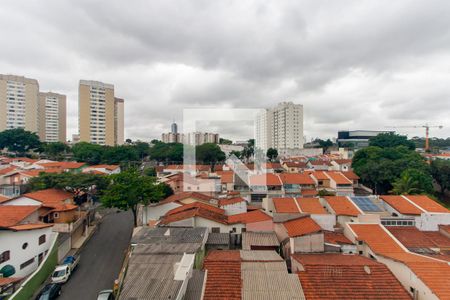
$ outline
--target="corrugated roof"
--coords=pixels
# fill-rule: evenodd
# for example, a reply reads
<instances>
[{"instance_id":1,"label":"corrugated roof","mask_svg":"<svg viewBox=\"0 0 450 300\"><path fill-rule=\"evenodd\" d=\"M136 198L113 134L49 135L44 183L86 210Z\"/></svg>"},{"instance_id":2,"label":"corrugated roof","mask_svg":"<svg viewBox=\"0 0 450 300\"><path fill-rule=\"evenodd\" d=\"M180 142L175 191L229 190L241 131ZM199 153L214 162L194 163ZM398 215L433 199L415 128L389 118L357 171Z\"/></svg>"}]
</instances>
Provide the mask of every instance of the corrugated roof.
<instances>
[{"instance_id":1,"label":"corrugated roof","mask_svg":"<svg viewBox=\"0 0 450 300\"><path fill-rule=\"evenodd\" d=\"M243 232L242 235L242 249L245 250L251 250L251 246L262 246L275 247L280 245L280 244L275 233L273 232Z\"/></svg>"},{"instance_id":2,"label":"corrugated roof","mask_svg":"<svg viewBox=\"0 0 450 300\"><path fill-rule=\"evenodd\" d=\"M260 250L241 250L240 253L240 257L242 261L280 261L284 262L284 261L279 254L274 251Z\"/></svg>"},{"instance_id":3,"label":"corrugated roof","mask_svg":"<svg viewBox=\"0 0 450 300\"><path fill-rule=\"evenodd\" d=\"M192 275L193 276L189 279L185 295L183 299L184 300L197 300L201 299L202 292L205 279L205 272L200 270L194 269Z\"/></svg>"},{"instance_id":4,"label":"corrugated roof","mask_svg":"<svg viewBox=\"0 0 450 300\"><path fill-rule=\"evenodd\" d=\"M205 244L214 245L228 245L230 242L230 234L228 233L209 233L207 243Z\"/></svg>"},{"instance_id":5,"label":"corrugated roof","mask_svg":"<svg viewBox=\"0 0 450 300\"><path fill-rule=\"evenodd\" d=\"M170 255L166 254L144 255L133 254L130 259L128 264L127 273L124 280L120 296L120 299L130 300L143 299L175 299L180 289L183 282L174 280L174 264L181 261L182 255Z\"/></svg>"},{"instance_id":6,"label":"corrugated roof","mask_svg":"<svg viewBox=\"0 0 450 300\"><path fill-rule=\"evenodd\" d=\"M167 227L161 227L153 228L143 227L132 237L131 242L133 244L148 244L161 243L163 242L167 244L192 243L198 243L202 244L205 240L208 229L204 227L189 228Z\"/></svg>"}]
</instances>

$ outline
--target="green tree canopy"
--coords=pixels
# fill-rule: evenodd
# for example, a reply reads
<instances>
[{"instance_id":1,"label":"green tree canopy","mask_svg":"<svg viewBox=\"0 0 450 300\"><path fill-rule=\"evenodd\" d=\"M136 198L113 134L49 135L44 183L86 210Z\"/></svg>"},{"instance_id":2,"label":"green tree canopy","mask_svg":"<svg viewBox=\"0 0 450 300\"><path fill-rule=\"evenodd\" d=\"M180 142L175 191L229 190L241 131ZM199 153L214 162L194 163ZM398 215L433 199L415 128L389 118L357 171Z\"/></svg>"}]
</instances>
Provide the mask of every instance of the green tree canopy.
<instances>
[{"instance_id":1,"label":"green tree canopy","mask_svg":"<svg viewBox=\"0 0 450 300\"><path fill-rule=\"evenodd\" d=\"M227 139L223 138L219 138L219 144L226 145L231 145L233 143L232 140Z\"/></svg>"},{"instance_id":2,"label":"green tree canopy","mask_svg":"<svg viewBox=\"0 0 450 300\"><path fill-rule=\"evenodd\" d=\"M354 155L352 166L355 171L360 177L362 182L375 190L376 193L386 193L392 189L392 184L401 174L405 169L415 169L426 173L429 172L429 168L422 156L404 146L399 146L392 148L382 148L374 146L370 146L356 152L355 157Z\"/></svg>"},{"instance_id":3,"label":"green tree canopy","mask_svg":"<svg viewBox=\"0 0 450 300\"><path fill-rule=\"evenodd\" d=\"M126 145L121 145L119 146L103 146L101 152L102 150L101 162L108 164L118 164L122 163L133 162L139 160L138 152L134 146Z\"/></svg>"},{"instance_id":4,"label":"green tree canopy","mask_svg":"<svg viewBox=\"0 0 450 300\"><path fill-rule=\"evenodd\" d=\"M437 159L431 162L431 174L436 181L439 186L440 186L441 192L443 195L446 191L450 190L450 160Z\"/></svg>"},{"instance_id":5,"label":"green tree canopy","mask_svg":"<svg viewBox=\"0 0 450 300\"><path fill-rule=\"evenodd\" d=\"M423 171L414 169L407 169L401 173L400 177L396 179L393 183L393 187L392 192L397 195L404 194L411 194L409 195L418 194L433 194L433 184L432 182L433 178L427 173Z\"/></svg>"},{"instance_id":6,"label":"green tree canopy","mask_svg":"<svg viewBox=\"0 0 450 300\"><path fill-rule=\"evenodd\" d=\"M150 149L149 154L151 158L157 161L164 162L176 162L181 163L183 160L183 144L179 143L165 143L156 141Z\"/></svg>"},{"instance_id":7,"label":"green tree canopy","mask_svg":"<svg viewBox=\"0 0 450 300\"><path fill-rule=\"evenodd\" d=\"M209 143L204 143L206 144L198 145L196 148L196 158L197 162L215 164L216 162L220 162L225 160L225 155L217 144Z\"/></svg>"},{"instance_id":8,"label":"green tree canopy","mask_svg":"<svg viewBox=\"0 0 450 300\"><path fill-rule=\"evenodd\" d=\"M101 145L93 144L85 142L80 142L72 146L72 151L74 159L81 162L85 162L89 164L98 164L102 162L103 155L104 151L102 146Z\"/></svg>"},{"instance_id":9,"label":"green tree canopy","mask_svg":"<svg viewBox=\"0 0 450 300\"><path fill-rule=\"evenodd\" d=\"M35 150L39 148L41 144L39 138L37 134L29 131L27 131L21 128L11 129L0 132L0 149L4 149L6 148L10 151L15 153L17 155L23 155L30 151Z\"/></svg>"},{"instance_id":10,"label":"green tree canopy","mask_svg":"<svg viewBox=\"0 0 450 300\"><path fill-rule=\"evenodd\" d=\"M271 161L275 160L278 156L278 152L277 149L271 148L270 147L267 151L266 155L269 160Z\"/></svg>"},{"instance_id":11,"label":"green tree canopy","mask_svg":"<svg viewBox=\"0 0 450 300\"><path fill-rule=\"evenodd\" d=\"M394 133L390 132L392 133L383 133L379 134L376 136L369 139L369 146L374 146L382 148L390 148L400 146L404 146L411 150L415 150L415 143L409 140L408 140L406 136L398 135Z\"/></svg>"},{"instance_id":12,"label":"green tree canopy","mask_svg":"<svg viewBox=\"0 0 450 300\"><path fill-rule=\"evenodd\" d=\"M134 217L134 224L137 225L137 221L136 217L138 205L142 204L146 206L151 203L160 201L164 196L163 186L156 182L155 178L147 176L143 176L135 169L130 169L117 174L111 175L111 183L101 196L101 200L104 206L118 208L124 210L132 210Z\"/></svg>"},{"instance_id":13,"label":"green tree canopy","mask_svg":"<svg viewBox=\"0 0 450 300\"><path fill-rule=\"evenodd\" d=\"M51 188L62 189L73 193L84 192L92 194L100 193L108 186L109 182L108 176L88 173L68 173L41 173L36 177L30 179L29 186L33 191Z\"/></svg>"},{"instance_id":14,"label":"green tree canopy","mask_svg":"<svg viewBox=\"0 0 450 300\"><path fill-rule=\"evenodd\" d=\"M49 160L63 160L66 153L70 151L70 147L64 143L60 142L50 142L46 143L42 143L40 148L40 152L45 154Z\"/></svg>"}]
</instances>

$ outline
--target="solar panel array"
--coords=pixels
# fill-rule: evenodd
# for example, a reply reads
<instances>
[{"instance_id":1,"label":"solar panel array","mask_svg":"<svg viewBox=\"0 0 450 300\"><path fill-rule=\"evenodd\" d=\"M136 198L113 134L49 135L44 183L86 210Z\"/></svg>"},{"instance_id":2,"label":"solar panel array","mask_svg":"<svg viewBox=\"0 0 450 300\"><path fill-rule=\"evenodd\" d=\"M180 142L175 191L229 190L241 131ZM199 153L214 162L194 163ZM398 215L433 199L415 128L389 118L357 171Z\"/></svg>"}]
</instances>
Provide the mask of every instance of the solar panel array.
<instances>
[{"instance_id":1,"label":"solar panel array","mask_svg":"<svg viewBox=\"0 0 450 300\"><path fill-rule=\"evenodd\" d=\"M378 206L373 203L369 197L350 197L353 202L362 210L368 212L382 212L382 211Z\"/></svg>"}]
</instances>

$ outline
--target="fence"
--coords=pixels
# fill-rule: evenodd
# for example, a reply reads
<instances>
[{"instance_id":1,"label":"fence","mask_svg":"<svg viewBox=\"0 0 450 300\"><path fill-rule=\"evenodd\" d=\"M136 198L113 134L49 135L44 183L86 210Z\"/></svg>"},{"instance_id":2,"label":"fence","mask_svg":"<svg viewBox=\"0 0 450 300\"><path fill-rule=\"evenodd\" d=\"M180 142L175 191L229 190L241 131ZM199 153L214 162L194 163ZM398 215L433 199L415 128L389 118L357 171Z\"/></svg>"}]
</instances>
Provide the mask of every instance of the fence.
<instances>
[{"instance_id":1,"label":"fence","mask_svg":"<svg viewBox=\"0 0 450 300\"><path fill-rule=\"evenodd\" d=\"M54 270L54 269L58 262L58 249L57 240L58 234L56 233L51 246L47 255L45 259L34 273L29 276L21 285L20 288L8 299L15 300L26 300L31 299L34 294L40 286L41 286Z\"/></svg>"}]
</instances>

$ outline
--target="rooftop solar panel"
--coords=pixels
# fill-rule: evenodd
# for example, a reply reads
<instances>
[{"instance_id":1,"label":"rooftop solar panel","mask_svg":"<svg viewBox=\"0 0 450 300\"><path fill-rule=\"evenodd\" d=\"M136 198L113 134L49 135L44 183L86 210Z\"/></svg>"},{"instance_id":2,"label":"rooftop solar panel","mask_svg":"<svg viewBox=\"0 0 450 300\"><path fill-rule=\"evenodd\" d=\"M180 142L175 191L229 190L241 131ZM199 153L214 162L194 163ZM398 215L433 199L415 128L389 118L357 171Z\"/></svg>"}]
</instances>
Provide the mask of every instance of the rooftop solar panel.
<instances>
[{"instance_id":1,"label":"rooftop solar panel","mask_svg":"<svg viewBox=\"0 0 450 300\"><path fill-rule=\"evenodd\" d=\"M350 197L353 202L362 210L368 212L380 212L382 211L378 206L373 203L369 197Z\"/></svg>"}]
</instances>

